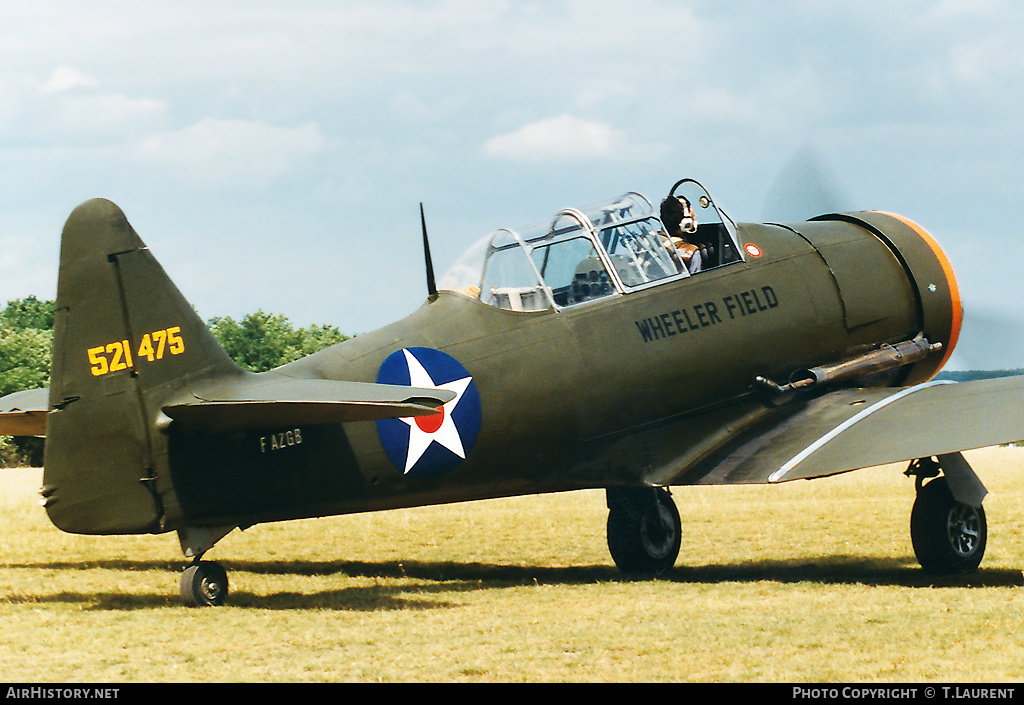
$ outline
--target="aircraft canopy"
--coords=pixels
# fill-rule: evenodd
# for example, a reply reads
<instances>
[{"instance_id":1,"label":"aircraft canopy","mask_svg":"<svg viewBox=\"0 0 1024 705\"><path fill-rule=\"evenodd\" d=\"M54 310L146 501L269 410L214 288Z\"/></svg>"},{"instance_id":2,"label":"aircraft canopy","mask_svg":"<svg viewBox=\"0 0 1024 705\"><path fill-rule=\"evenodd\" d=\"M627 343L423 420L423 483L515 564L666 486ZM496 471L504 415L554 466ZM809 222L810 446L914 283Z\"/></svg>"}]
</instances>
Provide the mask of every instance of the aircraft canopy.
<instances>
[{"instance_id":1,"label":"aircraft canopy","mask_svg":"<svg viewBox=\"0 0 1024 705\"><path fill-rule=\"evenodd\" d=\"M668 236L662 223L648 199L637 193L632 192L582 209L568 208L561 210L549 221L514 229L503 228L480 240L463 255L439 282L439 288L476 298L490 305L514 311L540 311L571 306L656 285L664 281L689 276L690 272L676 245L679 241ZM686 193L701 226L721 229L731 245L733 241L717 210L702 187L694 181L683 180L673 190L673 195L683 195L686 186L698 189L698 194ZM727 263L720 255L718 263Z\"/></svg>"}]
</instances>

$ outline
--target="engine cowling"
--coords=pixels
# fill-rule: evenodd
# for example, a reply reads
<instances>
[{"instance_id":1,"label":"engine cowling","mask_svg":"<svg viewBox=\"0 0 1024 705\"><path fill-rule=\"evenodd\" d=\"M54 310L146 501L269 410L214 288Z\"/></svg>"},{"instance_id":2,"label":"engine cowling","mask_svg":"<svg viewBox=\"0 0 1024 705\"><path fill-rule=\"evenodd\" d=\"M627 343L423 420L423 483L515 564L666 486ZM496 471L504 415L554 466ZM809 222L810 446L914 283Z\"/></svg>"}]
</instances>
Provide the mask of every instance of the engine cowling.
<instances>
[{"instance_id":1,"label":"engine cowling","mask_svg":"<svg viewBox=\"0 0 1024 705\"><path fill-rule=\"evenodd\" d=\"M923 227L902 216L881 212L865 212L819 216L815 221L839 221L856 224L868 230L885 243L901 263L906 272L915 294L921 333L933 344L940 342L944 349L941 355L932 355L914 364L908 375L902 380L906 384L914 384L926 381L935 375L948 360L958 340L963 318L961 299L953 268L948 258L934 239Z\"/></svg>"}]
</instances>

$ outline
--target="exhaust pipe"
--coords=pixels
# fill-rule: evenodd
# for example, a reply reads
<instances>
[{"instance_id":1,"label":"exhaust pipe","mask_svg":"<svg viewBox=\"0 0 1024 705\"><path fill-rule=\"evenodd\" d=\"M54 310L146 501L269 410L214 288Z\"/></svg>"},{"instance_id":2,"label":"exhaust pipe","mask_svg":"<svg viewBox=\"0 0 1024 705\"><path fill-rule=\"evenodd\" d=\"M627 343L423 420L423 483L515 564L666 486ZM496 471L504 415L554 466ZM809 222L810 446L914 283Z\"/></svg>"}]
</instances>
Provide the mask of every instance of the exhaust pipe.
<instances>
[{"instance_id":1,"label":"exhaust pipe","mask_svg":"<svg viewBox=\"0 0 1024 705\"><path fill-rule=\"evenodd\" d=\"M920 333L915 339L894 344L884 344L876 350L839 362L796 371L791 375L788 384L780 385L763 376L756 377L755 382L760 386L778 394L810 389L822 385L832 385L858 378L877 374L895 369L921 360L931 352L942 349L942 343L931 343Z\"/></svg>"}]
</instances>

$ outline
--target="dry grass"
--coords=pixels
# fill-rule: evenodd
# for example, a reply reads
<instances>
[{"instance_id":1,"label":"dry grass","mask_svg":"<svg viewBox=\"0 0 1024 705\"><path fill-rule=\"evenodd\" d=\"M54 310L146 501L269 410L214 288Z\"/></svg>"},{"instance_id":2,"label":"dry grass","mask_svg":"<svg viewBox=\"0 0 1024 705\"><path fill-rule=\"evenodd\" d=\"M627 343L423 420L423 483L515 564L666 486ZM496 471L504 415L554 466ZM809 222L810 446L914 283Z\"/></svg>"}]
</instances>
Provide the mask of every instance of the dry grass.
<instances>
[{"instance_id":1,"label":"dry grass","mask_svg":"<svg viewBox=\"0 0 1024 705\"><path fill-rule=\"evenodd\" d=\"M229 606L214 610L180 607L176 579L184 564L174 536L86 537L58 533L35 503L39 471L0 470L0 678L8 682L371 681L894 681L992 682L1024 679L1024 449L1002 447L968 454L992 493L988 501L989 551L978 573L953 579L931 580L917 568L907 530L913 487L895 466L778 487L677 488L674 492L687 536L677 568L665 581L632 581L619 578L605 549L603 492L583 492L259 526L226 538L209 554L228 568L233 586Z\"/></svg>"}]
</instances>

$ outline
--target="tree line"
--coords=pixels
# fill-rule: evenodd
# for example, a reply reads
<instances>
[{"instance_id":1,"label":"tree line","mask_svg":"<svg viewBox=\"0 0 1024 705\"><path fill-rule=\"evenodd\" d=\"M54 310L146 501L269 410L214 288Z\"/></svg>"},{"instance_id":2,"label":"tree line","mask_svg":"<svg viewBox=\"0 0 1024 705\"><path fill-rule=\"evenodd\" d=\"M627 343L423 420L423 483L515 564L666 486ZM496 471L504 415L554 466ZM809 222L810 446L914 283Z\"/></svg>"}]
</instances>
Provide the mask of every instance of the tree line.
<instances>
[{"instance_id":1,"label":"tree line","mask_svg":"<svg viewBox=\"0 0 1024 705\"><path fill-rule=\"evenodd\" d=\"M959 382L1024 375L1024 368L1019 369L997 370L975 370L943 371L936 375L936 379Z\"/></svg>"},{"instance_id":2,"label":"tree line","mask_svg":"<svg viewBox=\"0 0 1024 705\"><path fill-rule=\"evenodd\" d=\"M349 338L334 326L315 324L305 327L295 327L285 315L268 313L259 310L236 320L229 316L213 317L207 323L214 336L236 364L252 372L262 372L301 358ZM54 302L30 297L8 302L0 314L0 396L24 390L46 387L49 383L54 321ZM42 439L0 437L0 466L40 465L42 461Z\"/></svg>"}]
</instances>

